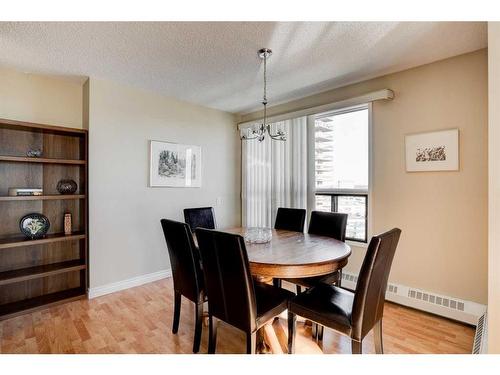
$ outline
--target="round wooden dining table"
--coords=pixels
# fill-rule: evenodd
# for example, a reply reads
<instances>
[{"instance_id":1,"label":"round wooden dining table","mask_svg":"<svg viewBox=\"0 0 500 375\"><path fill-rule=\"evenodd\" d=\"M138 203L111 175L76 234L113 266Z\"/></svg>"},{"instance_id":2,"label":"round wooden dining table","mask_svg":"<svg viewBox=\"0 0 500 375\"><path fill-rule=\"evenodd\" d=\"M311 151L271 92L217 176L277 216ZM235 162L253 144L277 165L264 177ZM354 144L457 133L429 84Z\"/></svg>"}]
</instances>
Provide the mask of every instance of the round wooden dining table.
<instances>
[{"instance_id":1,"label":"round wooden dining table","mask_svg":"<svg viewBox=\"0 0 500 375\"><path fill-rule=\"evenodd\" d=\"M341 241L328 237L305 233L273 229L271 242L262 244L246 243L251 272L255 276L263 278L300 278L325 275L340 270L347 264L351 251L350 246ZM223 229L226 232L245 236L246 228L240 228Z\"/></svg>"}]
</instances>

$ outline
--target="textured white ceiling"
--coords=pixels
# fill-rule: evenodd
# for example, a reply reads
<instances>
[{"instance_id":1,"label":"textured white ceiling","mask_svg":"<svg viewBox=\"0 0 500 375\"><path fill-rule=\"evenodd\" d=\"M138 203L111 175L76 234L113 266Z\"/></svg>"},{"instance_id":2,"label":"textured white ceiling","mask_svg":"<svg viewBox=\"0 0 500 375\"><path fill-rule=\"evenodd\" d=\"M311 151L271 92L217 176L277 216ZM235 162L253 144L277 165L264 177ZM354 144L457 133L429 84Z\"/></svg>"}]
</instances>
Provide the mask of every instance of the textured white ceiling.
<instances>
[{"instance_id":1,"label":"textured white ceiling","mask_svg":"<svg viewBox=\"0 0 500 375\"><path fill-rule=\"evenodd\" d=\"M486 47L487 43L486 23L448 22L173 22L146 22L98 23L70 22L62 23L0 22L0 64L36 73L63 75L79 78L87 76L107 79L131 85L195 103L231 112L244 113L258 108L262 92L262 66L256 51L262 47L272 48L274 53L268 63L269 77L268 97L271 105L384 74L401 70Z\"/></svg>"}]
</instances>

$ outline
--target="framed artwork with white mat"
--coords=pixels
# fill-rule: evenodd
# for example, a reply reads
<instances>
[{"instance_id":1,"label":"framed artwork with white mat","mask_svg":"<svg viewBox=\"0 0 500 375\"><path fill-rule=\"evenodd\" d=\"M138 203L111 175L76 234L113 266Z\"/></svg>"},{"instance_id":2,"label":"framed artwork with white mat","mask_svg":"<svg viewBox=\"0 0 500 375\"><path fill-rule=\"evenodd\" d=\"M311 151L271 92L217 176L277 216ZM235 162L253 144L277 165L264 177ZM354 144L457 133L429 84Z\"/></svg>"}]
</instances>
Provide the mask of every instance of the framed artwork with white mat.
<instances>
[{"instance_id":1,"label":"framed artwork with white mat","mask_svg":"<svg viewBox=\"0 0 500 375\"><path fill-rule=\"evenodd\" d=\"M202 176L201 175L201 146L179 144L175 143L150 140L150 187L201 187Z\"/></svg>"},{"instance_id":2,"label":"framed artwork with white mat","mask_svg":"<svg viewBox=\"0 0 500 375\"><path fill-rule=\"evenodd\" d=\"M443 130L414 134L409 134L405 136L406 171L410 172L437 171L459 171L459 129L448 129Z\"/></svg>"}]
</instances>

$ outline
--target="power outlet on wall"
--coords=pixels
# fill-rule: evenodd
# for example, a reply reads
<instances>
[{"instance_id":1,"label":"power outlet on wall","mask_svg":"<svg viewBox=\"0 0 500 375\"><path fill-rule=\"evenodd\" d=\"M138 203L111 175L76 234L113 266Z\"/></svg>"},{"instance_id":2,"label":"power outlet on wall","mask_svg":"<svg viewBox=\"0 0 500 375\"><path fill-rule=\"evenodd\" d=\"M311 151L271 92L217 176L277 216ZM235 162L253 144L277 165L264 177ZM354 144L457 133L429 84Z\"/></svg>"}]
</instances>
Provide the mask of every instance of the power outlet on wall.
<instances>
[{"instance_id":1,"label":"power outlet on wall","mask_svg":"<svg viewBox=\"0 0 500 375\"><path fill-rule=\"evenodd\" d=\"M223 200L222 197L217 197L216 200L216 206L221 206L223 204Z\"/></svg>"}]
</instances>

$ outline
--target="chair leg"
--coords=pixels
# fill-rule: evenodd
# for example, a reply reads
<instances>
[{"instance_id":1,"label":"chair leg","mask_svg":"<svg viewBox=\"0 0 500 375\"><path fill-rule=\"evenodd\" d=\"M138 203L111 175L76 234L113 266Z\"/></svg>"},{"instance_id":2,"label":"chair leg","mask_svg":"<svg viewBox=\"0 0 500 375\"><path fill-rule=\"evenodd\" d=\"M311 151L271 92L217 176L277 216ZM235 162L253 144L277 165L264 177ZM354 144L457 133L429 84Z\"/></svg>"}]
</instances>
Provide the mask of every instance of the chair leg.
<instances>
[{"instance_id":1,"label":"chair leg","mask_svg":"<svg viewBox=\"0 0 500 375\"><path fill-rule=\"evenodd\" d=\"M300 285L296 285L296 291L297 295L301 293L302 291L302 289Z\"/></svg>"},{"instance_id":2,"label":"chair leg","mask_svg":"<svg viewBox=\"0 0 500 375\"><path fill-rule=\"evenodd\" d=\"M197 303L195 307L195 329L193 347L193 353L197 353L199 350L201 339L202 328L203 314L203 302L199 303Z\"/></svg>"},{"instance_id":3,"label":"chair leg","mask_svg":"<svg viewBox=\"0 0 500 375\"><path fill-rule=\"evenodd\" d=\"M296 325L296 315L289 310L288 311L288 354L294 354L295 352L295 345Z\"/></svg>"},{"instance_id":4,"label":"chair leg","mask_svg":"<svg viewBox=\"0 0 500 375\"><path fill-rule=\"evenodd\" d=\"M338 279L336 284L338 284L335 286L341 287L342 281L342 270L338 270L337 272L338 276Z\"/></svg>"},{"instance_id":5,"label":"chair leg","mask_svg":"<svg viewBox=\"0 0 500 375\"><path fill-rule=\"evenodd\" d=\"M321 341L323 340L324 326L318 324L317 327L317 331L318 341L322 342Z\"/></svg>"},{"instance_id":6,"label":"chair leg","mask_svg":"<svg viewBox=\"0 0 500 375\"><path fill-rule=\"evenodd\" d=\"M277 278L274 278L273 280L273 284L276 288L277 287L281 288L282 286L282 280Z\"/></svg>"},{"instance_id":7,"label":"chair leg","mask_svg":"<svg viewBox=\"0 0 500 375\"><path fill-rule=\"evenodd\" d=\"M253 332L254 333L247 332L246 340L247 342L247 354L256 354L257 338L257 331Z\"/></svg>"},{"instance_id":8,"label":"chair leg","mask_svg":"<svg viewBox=\"0 0 500 375\"><path fill-rule=\"evenodd\" d=\"M376 354L383 354L383 336L382 323L382 319L380 319L374 326L374 336L375 350Z\"/></svg>"},{"instance_id":9,"label":"chair leg","mask_svg":"<svg viewBox=\"0 0 500 375\"><path fill-rule=\"evenodd\" d=\"M174 313L173 322L172 333L175 334L178 332L179 323L181 306L181 295L179 292L175 291L174 298Z\"/></svg>"},{"instance_id":10,"label":"chair leg","mask_svg":"<svg viewBox=\"0 0 500 375\"><path fill-rule=\"evenodd\" d=\"M360 340L360 342L353 340L351 340L352 355L353 354L362 354L362 343Z\"/></svg>"},{"instance_id":11,"label":"chair leg","mask_svg":"<svg viewBox=\"0 0 500 375\"><path fill-rule=\"evenodd\" d=\"M311 327L311 331L312 337L315 341L317 339L318 333L318 324L314 322L312 322Z\"/></svg>"},{"instance_id":12,"label":"chair leg","mask_svg":"<svg viewBox=\"0 0 500 375\"><path fill-rule=\"evenodd\" d=\"M211 354L215 354L216 351L217 333L218 319L210 315L209 318L209 336L208 353Z\"/></svg>"}]
</instances>

